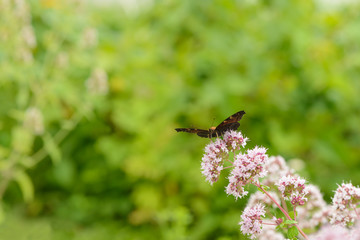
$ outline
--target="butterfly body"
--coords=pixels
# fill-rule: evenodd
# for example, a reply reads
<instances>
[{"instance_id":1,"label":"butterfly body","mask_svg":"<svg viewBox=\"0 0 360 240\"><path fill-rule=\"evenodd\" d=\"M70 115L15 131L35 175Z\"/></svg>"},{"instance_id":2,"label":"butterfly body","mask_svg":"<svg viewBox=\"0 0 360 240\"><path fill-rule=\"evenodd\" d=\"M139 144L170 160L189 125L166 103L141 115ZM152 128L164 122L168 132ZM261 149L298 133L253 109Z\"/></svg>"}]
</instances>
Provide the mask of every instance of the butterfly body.
<instances>
[{"instance_id":1,"label":"butterfly body","mask_svg":"<svg viewBox=\"0 0 360 240\"><path fill-rule=\"evenodd\" d=\"M194 133L201 137L207 138L218 137L223 135L226 131L233 130L237 130L240 125L241 124L237 122L240 121L242 117L245 113L244 111L240 111L232 115L219 124L217 127L212 127L208 130L191 128L176 128L175 130L178 132L183 132Z\"/></svg>"}]
</instances>

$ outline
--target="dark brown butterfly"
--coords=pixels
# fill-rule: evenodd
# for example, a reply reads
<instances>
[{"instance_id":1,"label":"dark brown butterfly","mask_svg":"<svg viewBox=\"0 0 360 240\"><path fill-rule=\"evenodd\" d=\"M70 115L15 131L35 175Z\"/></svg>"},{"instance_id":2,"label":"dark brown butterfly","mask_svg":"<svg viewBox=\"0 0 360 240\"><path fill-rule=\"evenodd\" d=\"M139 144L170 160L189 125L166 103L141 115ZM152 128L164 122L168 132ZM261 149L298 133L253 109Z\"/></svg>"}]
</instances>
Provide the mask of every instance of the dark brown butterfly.
<instances>
[{"instance_id":1,"label":"dark brown butterfly","mask_svg":"<svg viewBox=\"0 0 360 240\"><path fill-rule=\"evenodd\" d=\"M178 128L174 129L178 132L181 132L196 133L198 136L206 138L218 137L223 135L226 131L231 130L237 130L240 125L239 121L240 121L242 117L245 113L245 111L240 111L232 115L219 124L217 127L212 127L208 130L189 128Z\"/></svg>"}]
</instances>

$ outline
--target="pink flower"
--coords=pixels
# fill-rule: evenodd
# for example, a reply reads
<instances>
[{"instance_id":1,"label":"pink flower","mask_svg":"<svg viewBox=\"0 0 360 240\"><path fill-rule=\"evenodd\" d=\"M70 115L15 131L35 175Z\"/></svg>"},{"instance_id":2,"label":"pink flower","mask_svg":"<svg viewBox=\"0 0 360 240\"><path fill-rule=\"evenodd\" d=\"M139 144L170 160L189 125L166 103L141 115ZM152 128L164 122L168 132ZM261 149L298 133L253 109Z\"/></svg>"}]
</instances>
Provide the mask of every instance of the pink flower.
<instances>
[{"instance_id":1,"label":"pink flower","mask_svg":"<svg viewBox=\"0 0 360 240\"><path fill-rule=\"evenodd\" d=\"M338 187L332 200L332 207L330 215L330 224L339 224L345 226L352 225L357 217L356 211L358 211L357 206L360 202L360 188L354 186L350 183L342 183L342 185Z\"/></svg>"},{"instance_id":2,"label":"pink flower","mask_svg":"<svg viewBox=\"0 0 360 240\"><path fill-rule=\"evenodd\" d=\"M264 166L268 173L267 175L262 182L262 184L270 186L270 185L274 185L278 180L280 178L283 176L289 175L293 175L294 170L289 168L286 163L284 158L280 156L271 156L267 162Z\"/></svg>"},{"instance_id":3,"label":"pink flower","mask_svg":"<svg viewBox=\"0 0 360 240\"><path fill-rule=\"evenodd\" d=\"M354 240L359 240L360 238L360 223L358 222L356 223L350 231L351 239Z\"/></svg>"},{"instance_id":4,"label":"pink flower","mask_svg":"<svg viewBox=\"0 0 360 240\"><path fill-rule=\"evenodd\" d=\"M251 236L249 237L252 239L256 238L256 235L261 233L262 229L262 222L261 217L265 217L265 212L264 207L262 204L258 204L252 207L246 207L241 216L242 221L239 222L239 225L241 225L240 231L241 230L243 234L247 234Z\"/></svg>"},{"instance_id":5,"label":"pink flower","mask_svg":"<svg viewBox=\"0 0 360 240\"><path fill-rule=\"evenodd\" d=\"M227 187L226 186L226 191L228 195L234 195L237 199L247 195L248 192L244 190L243 186L251 182L258 182L258 179L265 176L266 172L263 166L269 158L266 153L266 149L262 147L255 147L254 149L248 150L246 154L238 154L235 158L233 165L234 167L231 172L229 178L229 183Z\"/></svg>"},{"instance_id":6,"label":"pink flower","mask_svg":"<svg viewBox=\"0 0 360 240\"><path fill-rule=\"evenodd\" d=\"M292 205L299 206L304 205L307 200L306 196L308 193L308 189L305 185L305 180L300 178L300 177L288 175L283 177L278 181L277 185L279 190L282 194L284 198L285 199L290 201Z\"/></svg>"},{"instance_id":7,"label":"pink flower","mask_svg":"<svg viewBox=\"0 0 360 240\"><path fill-rule=\"evenodd\" d=\"M300 219L299 224L300 228L308 228L306 229L314 228L318 226L327 222L327 216L329 207L323 199L323 197L318 187L314 185L309 184L308 186L307 184L308 193L307 197L308 199L307 204L299 207L297 209L298 213L298 217L296 218Z\"/></svg>"},{"instance_id":8,"label":"pink flower","mask_svg":"<svg viewBox=\"0 0 360 240\"><path fill-rule=\"evenodd\" d=\"M331 226L327 225L327 226L322 227L317 233L311 236L310 237L311 240L337 240L341 239L346 240L352 240L350 239L356 240L352 238L351 239L349 230L343 227L337 226Z\"/></svg>"},{"instance_id":9,"label":"pink flower","mask_svg":"<svg viewBox=\"0 0 360 240\"><path fill-rule=\"evenodd\" d=\"M270 199L267 195L260 191L256 191L255 193L251 194L247 204L248 207L254 206L259 203L265 204L267 206L276 208L276 205L271 198ZM276 202L280 202L280 200L278 196L275 192L268 191L269 194Z\"/></svg>"},{"instance_id":10,"label":"pink flower","mask_svg":"<svg viewBox=\"0 0 360 240\"><path fill-rule=\"evenodd\" d=\"M339 186L335 193L333 200L333 206L337 208L338 209L342 210L346 208L351 207L351 208L356 207L356 205L360 203L360 188L356 187L355 187L350 183L346 184L344 183L340 186Z\"/></svg>"},{"instance_id":11,"label":"pink flower","mask_svg":"<svg viewBox=\"0 0 360 240\"><path fill-rule=\"evenodd\" d=\"M205 153L203 156L201 165L202 173L206 178L207 182L208 181L212 184L218 180L220 175L221 170L223 170L223 161L225 157L228 157L228 151L225 143L222 139L218 138L217 138L215 142L212 142L205 147Z\"/></svg>"},{"instance_id":12,"label":"pink flower","mask_svg":"<svg viewBox=\"0 0 360 240\"><path fill-rule=\"evenodd\" d=\"M280 233L275 231L275 226L269 225L263 225L262 231L258 236L257 234L257 239L260 240L285 240L285 237Z\"/></svg>"},{"instance_id":13,"label":"pink flower","mask_svg":"<svg viewBox=\"0 0 360 240\"><path fill-rule=\"evenodd\" d=\"M231 130L226 132L225 133L223 137L229 151L241 150L240 149L241 147L245 147L246 143L248 140L248 138L243 136L241 132Z\"/></svg>"}]
</instances>

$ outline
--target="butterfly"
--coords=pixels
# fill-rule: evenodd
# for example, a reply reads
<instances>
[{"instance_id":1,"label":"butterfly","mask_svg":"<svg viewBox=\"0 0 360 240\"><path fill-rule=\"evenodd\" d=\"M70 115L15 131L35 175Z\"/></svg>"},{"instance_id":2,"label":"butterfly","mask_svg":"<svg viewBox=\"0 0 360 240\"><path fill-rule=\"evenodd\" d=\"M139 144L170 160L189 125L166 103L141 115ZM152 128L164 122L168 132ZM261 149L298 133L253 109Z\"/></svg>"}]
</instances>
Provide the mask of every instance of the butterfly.
<instances>
[{"instance_id":1,"label":"butterfly","mask_svg":"<svg viewBox=\"0 0 360 240\"><path fill-rule=\"evenodd\" d=\"M216 127L212 127L208 130L199 129L191 128L178 128L174 129L178 132L181 132L196 133L198 136L206 138L218 137L223 135L226 131L231 130L237 130L241 123L237 123L242 119L242 117L245 113L245 111L240 111L236 113L227 118Z\"/></svg>"}]
</instances>

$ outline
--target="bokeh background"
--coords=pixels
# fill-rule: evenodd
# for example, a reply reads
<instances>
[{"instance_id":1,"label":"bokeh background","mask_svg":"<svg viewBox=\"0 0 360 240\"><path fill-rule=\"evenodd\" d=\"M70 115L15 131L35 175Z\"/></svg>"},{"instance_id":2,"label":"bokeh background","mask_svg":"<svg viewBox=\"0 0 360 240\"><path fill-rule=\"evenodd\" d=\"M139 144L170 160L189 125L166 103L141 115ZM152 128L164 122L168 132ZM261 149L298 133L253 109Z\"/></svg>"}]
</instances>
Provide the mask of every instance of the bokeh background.
<instances>
[{"instance_id":1,"label":"bokeh background","mask_svg":"<svg viewBox=\"0 0 360 240\"><path fill-rule=\"evenodd\" d=\"M175 239L247 239L240 234L238 224L246 199L236 200L224 193L225 177L213 186L206 183L199 169L204 146L210 141L190 134L174 132L175 127L194 127L209 128L239 110L247 111L239 128L250 140L249 147L260 145L267 147L270 155L281 155L310 182L318 186L329 203L338 182L351 181L355 186L360 182L360 6L356 1L289 1L277 0L215 1L172 0L112 1L0 0L0 184L1 212L0 239Z\"/></svg>"}]
</instances>

